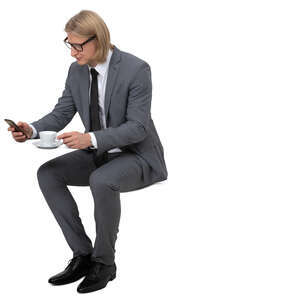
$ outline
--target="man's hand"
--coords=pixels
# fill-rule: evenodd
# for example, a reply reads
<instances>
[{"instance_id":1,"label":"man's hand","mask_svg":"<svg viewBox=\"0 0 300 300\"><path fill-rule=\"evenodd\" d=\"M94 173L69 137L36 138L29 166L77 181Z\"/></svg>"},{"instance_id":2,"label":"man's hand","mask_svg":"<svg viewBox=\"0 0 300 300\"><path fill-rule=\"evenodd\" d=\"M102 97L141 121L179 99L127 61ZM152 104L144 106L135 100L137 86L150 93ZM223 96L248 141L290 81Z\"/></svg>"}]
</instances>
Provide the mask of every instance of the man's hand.
<instances>
[{"instance_id":1,"label":"man's hand","mask_svg":"<svg viewBox=\"0 0 300 300\"><path fill-rule=\"evenodd\" d=\"M82 133L75 131L71 132L69 132L61 134L62 135L57 136L57 139L63 139L63 143L67 145L69 148L78 149L82 149L92 146L91 139L91 137L89 133Z\"/></svg>"},{"instance_id":2,"label":"man's hand","mask_svg":"<svg viewBox=\"0 0 300 300\"><path fill-rule=\"evenodd\" d=\"M30 139L33 133L33 132L32 128L27 124L29 123L19 121L17 124L20 127L25 131L26 135L25 135L21 132L17 132L14 127L10 126L7 130L12 132L12 137L13 137L15 141L20 142L24 142L28 139Z\"/></svg>"}]
</instances>

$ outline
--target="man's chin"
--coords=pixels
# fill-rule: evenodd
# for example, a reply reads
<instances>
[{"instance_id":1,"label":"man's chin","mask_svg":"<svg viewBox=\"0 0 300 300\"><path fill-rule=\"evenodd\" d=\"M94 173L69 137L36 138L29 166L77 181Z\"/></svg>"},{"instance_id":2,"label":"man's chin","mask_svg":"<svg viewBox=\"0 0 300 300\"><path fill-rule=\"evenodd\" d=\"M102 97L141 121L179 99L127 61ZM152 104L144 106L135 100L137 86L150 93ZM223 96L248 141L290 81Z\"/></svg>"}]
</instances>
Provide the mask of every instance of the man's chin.
<instances>
[{"instance_id":1,"label":"man's chin","mask_svg":"<svg viewBox=\"0 0 300 300\"><path fill-rule=\"evenodd\" d=\"M77 63L80 65L85 65L87 63L85 61L81 60L77 60Z\"/></svg>"}]
</instances>

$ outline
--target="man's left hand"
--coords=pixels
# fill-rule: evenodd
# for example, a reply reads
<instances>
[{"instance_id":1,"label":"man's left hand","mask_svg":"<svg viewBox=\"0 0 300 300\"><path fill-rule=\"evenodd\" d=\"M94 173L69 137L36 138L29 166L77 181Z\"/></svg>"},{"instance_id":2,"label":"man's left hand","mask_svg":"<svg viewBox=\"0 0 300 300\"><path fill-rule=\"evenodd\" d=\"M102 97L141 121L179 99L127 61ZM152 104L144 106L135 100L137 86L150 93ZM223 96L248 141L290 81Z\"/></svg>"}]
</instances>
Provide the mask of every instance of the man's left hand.
<instances>
[{"instance_id":1,"label":"man's left hand","mask_svg":"<svg viewBox=\"0 0 300 300\"><path fill-rule=\"evenodd\" d=\"M69 148L78 149L82 149L92 146L91 139L91 137L89 133L82 133L75 131L71 132L69 132L61 134L62 135L57 136L57 139L63 139L63 143L67 145Z\"/></svg>"}]
</instances>

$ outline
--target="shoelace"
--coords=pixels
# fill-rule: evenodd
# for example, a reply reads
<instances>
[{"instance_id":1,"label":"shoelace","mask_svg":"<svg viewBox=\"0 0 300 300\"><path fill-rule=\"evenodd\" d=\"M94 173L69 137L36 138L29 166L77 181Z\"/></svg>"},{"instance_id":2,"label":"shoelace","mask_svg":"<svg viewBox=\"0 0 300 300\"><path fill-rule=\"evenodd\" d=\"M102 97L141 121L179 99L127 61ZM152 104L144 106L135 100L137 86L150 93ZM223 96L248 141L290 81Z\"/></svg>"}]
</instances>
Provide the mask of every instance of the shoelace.
<instances>
[{"instance_id":1,"label":"shoelace","mask_svg":"<svg viewBox=\"0 0 300 300\"><path fill-rule=\"evenodd\" d=\"M77 257L73 257L73 258L69 260L67 265L66 269L72 266L72 265L76 263L77 259Z\"/></svg>"}]
</instances>

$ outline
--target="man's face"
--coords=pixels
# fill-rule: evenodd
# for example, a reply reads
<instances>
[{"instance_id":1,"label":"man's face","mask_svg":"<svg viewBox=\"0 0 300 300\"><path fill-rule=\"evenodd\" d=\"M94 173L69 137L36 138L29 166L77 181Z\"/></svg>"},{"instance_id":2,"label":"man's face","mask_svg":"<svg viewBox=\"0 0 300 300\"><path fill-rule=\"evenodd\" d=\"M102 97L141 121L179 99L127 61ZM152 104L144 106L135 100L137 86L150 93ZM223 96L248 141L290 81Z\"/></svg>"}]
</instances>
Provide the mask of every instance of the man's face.
<instances>
[{"instance_id":1,"label":"man's face","mask_svg":"<svg viewBox=\"0 0 300 300\"><path fill-rule=\"evenodd\" d=\"M81 47L83 47L83 51L78 51L72 47L71 48L71 56L75 58L76 59L78 64L83 65L88 64L93 67L95 67L96 63L92 61L91 62L91 57L95 54L96 50L96 48L95 39L93 39ZM68 34L67 32L68 39L66 40L70 43L75 43L80 44L86 41L89 38L83 38L76 35L70 32Z\"/></svg>"}]
</instances>

